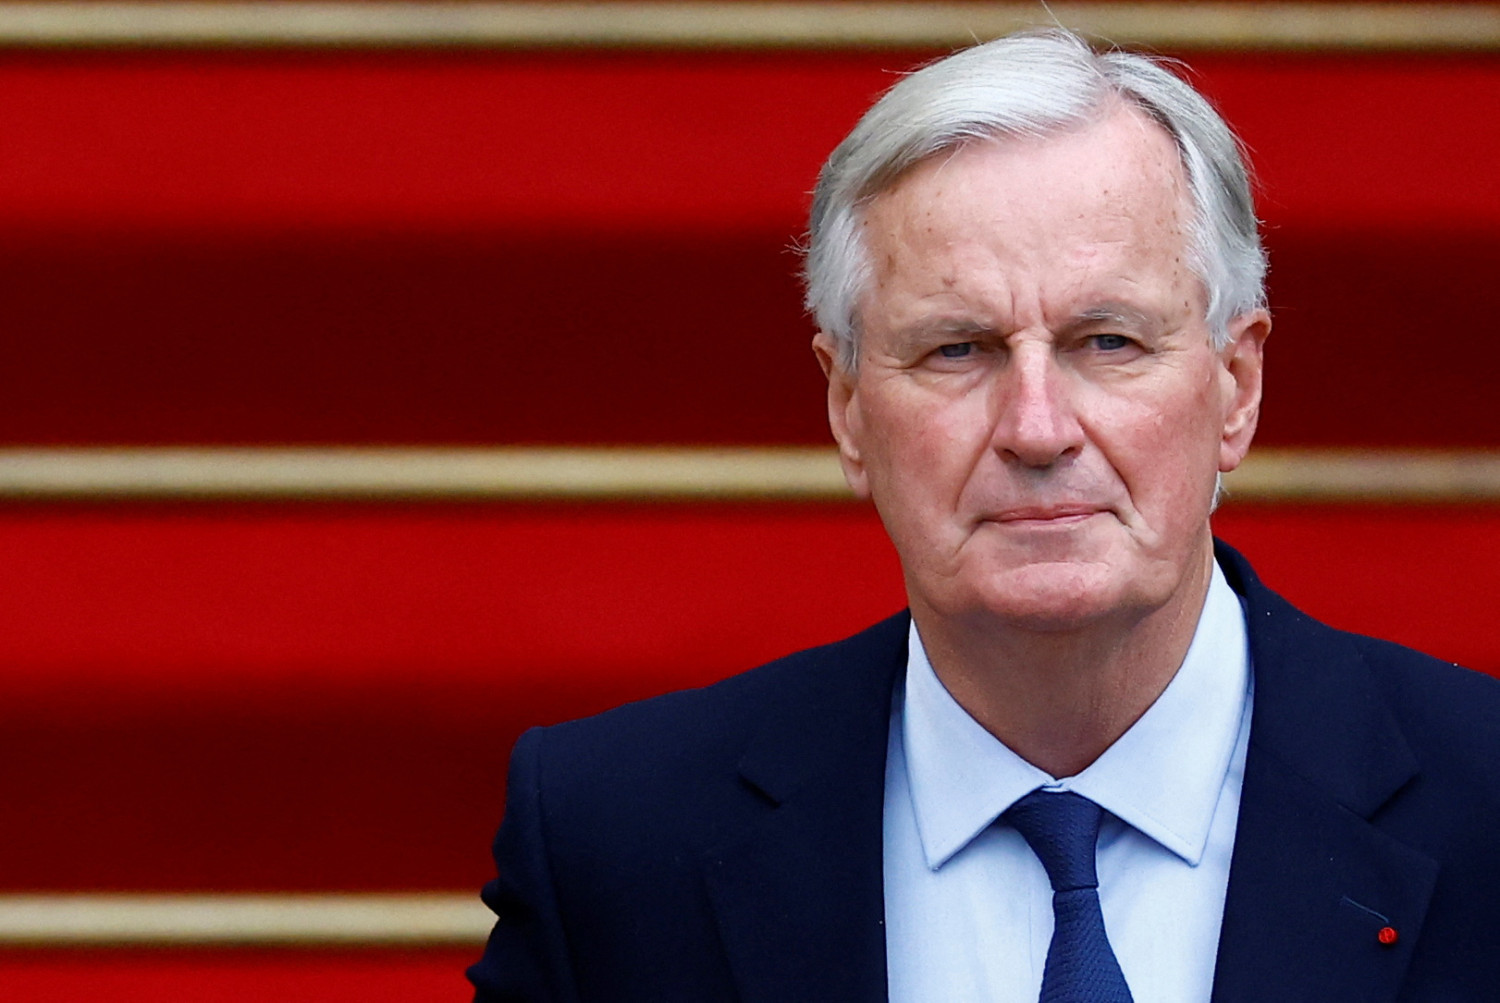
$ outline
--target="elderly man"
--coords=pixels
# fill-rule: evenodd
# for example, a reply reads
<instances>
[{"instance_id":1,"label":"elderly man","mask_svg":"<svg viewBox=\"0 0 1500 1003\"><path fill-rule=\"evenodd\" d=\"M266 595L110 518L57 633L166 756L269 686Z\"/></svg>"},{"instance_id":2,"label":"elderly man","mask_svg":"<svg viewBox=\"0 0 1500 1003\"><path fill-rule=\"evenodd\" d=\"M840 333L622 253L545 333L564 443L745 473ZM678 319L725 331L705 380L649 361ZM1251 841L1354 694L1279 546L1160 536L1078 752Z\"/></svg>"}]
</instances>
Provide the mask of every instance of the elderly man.
<instances>
[{"instance_id":1,"label":"elderly man","mask_svg":"<svg viewBox=\"0 0 1500 1003\"><path fill-rule=\"evenodd\" d=\"M1124 53L1099 54L1056 30L979 45L904 78L872 108L826 164L815 195L807 269L832 428L850 486L873 501L901 559L911 611L830 647L800 653L717 685L524 736L516 748L489 903L500 917L483 960L470 971L480 1000L653 1001L1122 1001L1481 1000L1500 992L1500 684L1404 649L1325 628L1266 590L1238 554L1214 547L1209 524L1219 476L1242 462L1256 428L1268 318L1262 290L1264 263L1244 169L1231 132L1197 93L1154 62Z\"/></svg>"}]
</instances>

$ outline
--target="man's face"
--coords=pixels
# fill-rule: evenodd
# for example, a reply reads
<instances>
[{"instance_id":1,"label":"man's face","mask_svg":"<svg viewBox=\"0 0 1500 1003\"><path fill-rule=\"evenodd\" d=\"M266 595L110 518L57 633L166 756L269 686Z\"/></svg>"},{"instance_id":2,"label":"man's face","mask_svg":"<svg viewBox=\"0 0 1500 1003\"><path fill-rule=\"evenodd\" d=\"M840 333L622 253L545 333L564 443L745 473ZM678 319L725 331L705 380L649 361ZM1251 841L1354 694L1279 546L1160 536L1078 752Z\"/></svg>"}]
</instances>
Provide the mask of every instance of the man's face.
<instances>
[{"instance_id":1,"label":"man's face","mask_svg":"<svg viewBox=\"0 0 1500 1003\"><path fill-rule=\"evenodd\" d=\"M995 619L1032 629L1064 631L1111 616L1139 617L1178 599L1184 608L1202 596L1211 552L1208 523L1217 472L1234 469L1249 447L1260 400L1261 347L1270 322L1261 310L1233 321L1229 348L1214 350L1204 319L1204 291L1188 265L1190 204L1175 145L1159 126L1124 106L1084 131L1041 139L976 144L922 163L868 206L862 230L873 272L859 306L862 329L857 374L842 372L825 335L814 343L830 379L830 415L848 479L857 493L873 499L901 558L915 615Z\"/></svg>"}]
</instances>

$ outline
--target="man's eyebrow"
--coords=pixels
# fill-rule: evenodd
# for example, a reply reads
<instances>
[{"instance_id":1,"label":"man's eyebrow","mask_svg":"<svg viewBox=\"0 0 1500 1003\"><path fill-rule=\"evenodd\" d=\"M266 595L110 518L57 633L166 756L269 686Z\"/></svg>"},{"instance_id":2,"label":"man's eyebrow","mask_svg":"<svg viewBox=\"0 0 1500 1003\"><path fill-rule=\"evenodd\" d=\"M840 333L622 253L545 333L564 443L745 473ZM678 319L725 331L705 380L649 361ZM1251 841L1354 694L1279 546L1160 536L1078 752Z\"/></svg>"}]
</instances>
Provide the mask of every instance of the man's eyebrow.
<instances>
[{"instance_id":1,"label":"man's eyebrow","mask_svg":"<svg viewBox=\"0 0 1500 1003\"><path fill-rule=\"evenodd\" d=\"M956 336L985 334L992 330L989 325L971 319L948 317L939 317L921 320L895 331L895 339L897 343L904 345L927 342L937 338L946 338Z\"/></svg>"},{"instance_id":2,"label":"man's eyebrow","mask_svg":"<svg viewBox=\"0 0 1500 1003\"><path fill-rule=\"evenodd\" d=\"M908 326L905 330L913 334L924 334L981 333L990 329L988 325L975 319L963 317L940 316L921 320Z\"/></svg>"},{"instance_id":3,"label":"man's eyebrow","mask_svg":"<svg viewBox=\"0 0 1500 1003\"><path fill-rule=\"evenodd\" d=\"M1102 323L1117 324L1137 329L1150 327L1160 323L1160 319L1148 312L1124 304L1108 303L1088 308L1075 315L1067 326L1072 327L1079 327Z\"/></svg>"}]
</instances>

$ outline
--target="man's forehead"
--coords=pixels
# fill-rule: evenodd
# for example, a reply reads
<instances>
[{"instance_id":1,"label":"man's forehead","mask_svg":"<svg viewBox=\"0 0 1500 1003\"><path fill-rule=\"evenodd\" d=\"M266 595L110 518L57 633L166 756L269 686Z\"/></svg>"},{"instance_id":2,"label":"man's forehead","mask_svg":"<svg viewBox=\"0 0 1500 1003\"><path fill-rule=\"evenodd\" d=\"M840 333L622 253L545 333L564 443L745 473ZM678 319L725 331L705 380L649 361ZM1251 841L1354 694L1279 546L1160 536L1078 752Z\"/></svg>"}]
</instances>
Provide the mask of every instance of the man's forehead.
<instances>
[{"instance_id":1,"label":"man's forehead","mask_svg":"<svg viewBox=\"0 0 1500 1003\"><path fill-rule=\"evenodd\" d=\"M1168 192L1170 202L1189 198L1185 169L1177 143L1159 122L1132 104L1116 101L1108 112L1074 127L1033 135L1005 135L975 138L945 147L920 160L866 200L867 206L888 202L921 187L929 197L954 195L960 187L952 182L959 166L982 157L993 169L979 172L969 180L981 180L985 175L1003 173L1012 185L1030 172L1036 181L1087 182L1090 169L1116 169L1143 182L1140 193L1154 188ZM1055 172L1060 162L1066 162L1069 170L1061 176Z\"/></svg>"},{"instance_id":2,"label":"man's forehead","mask_svg":"<svg viewBox=\"0 0 1500 1003\"><path fill-rule=\"evenodd\" d=\"M1175 144L1162 128L1137 113L1123 113L1090 128L1052 136L974 142L926 159L866 205L862 223L867 238L922 248L941 243L956 233L988 232L1018 240L1040 240L1085 228L1105 241L1115 229L1115 239L1175 239L1185 235L1194 210ZM871 261L877 271L888 261Z\"/></svg>"},{"instance_id":3,"label":"man's forehead","mask_svg":"<svg viewBox=\"0 0 1500 1003\"><path fill-rule=\"evenodd\" d=\"M941 325L955 330L976 321L985 327L1005 328L1010 310L996 306L995 297L1028 289L1046 296L1049 323L1072 325L1093 321L1140 322L1163 311L1162 296L1175 296L1191 278L1188 263L1193 210L1175 142L1154 120L1123 104L1114 114L1083 128L1050 136L973 143L925 161L867 207L864 223L871 270L861 310L880 308L883 326Z\"/></svg>"}]
</instances>

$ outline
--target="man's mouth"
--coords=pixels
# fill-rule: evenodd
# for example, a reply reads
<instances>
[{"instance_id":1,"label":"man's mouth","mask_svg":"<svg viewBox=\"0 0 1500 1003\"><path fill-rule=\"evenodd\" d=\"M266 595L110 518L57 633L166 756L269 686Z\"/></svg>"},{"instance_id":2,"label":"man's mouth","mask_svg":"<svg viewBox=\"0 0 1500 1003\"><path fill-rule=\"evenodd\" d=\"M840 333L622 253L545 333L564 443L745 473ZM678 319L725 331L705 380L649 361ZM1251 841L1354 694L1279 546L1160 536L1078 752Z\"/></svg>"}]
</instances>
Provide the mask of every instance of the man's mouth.
<instances>
[{"instance_id":1,"label":"man's mouth","mask_svg":"<svg viewBox=\"0 0 1500 1003\"><path fill-rule=\"evenodd\" d=\"M1066 525L1081 522L1106 510L1100 506L1092 504L1066 504L1064 505L1026 506L1007 509L992 516L985 520L1007 525Z\"/></svg>"}]
</instances>

